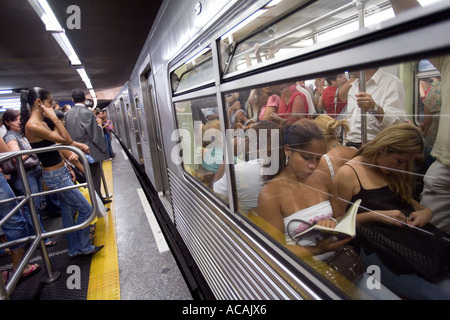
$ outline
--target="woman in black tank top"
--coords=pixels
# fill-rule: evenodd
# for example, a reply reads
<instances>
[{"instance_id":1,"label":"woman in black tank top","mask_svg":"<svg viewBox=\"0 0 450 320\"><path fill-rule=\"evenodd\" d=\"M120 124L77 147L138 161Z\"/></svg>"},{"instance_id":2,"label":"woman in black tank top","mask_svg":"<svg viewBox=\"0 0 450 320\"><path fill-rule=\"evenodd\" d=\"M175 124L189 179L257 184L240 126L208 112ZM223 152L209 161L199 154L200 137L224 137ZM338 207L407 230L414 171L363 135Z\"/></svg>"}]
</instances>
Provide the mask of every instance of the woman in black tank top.
<instances>
[{"instance_id":1,"label":"woman in black tank top","mask_svg":"<svg viewBox=\"0 0 450 320\"><path fill-rule=\"evenodd\" d=\"M411 187L412 185L414 160L423 153L423 142L420 132L415 126L407 124L399 124L388 128L379 133L376 138L365 145L356 153L355 157L338 170L334 182L343 206L349 205L358 199L362 199L357 216L357 236L353 244L361 249L361 257L367 266L376 265L381 269L382 283L401 295L408 298L417 299L450 298L450 279L444 275L445 268L450 265L448 252L450 248L438 240L443 233L429 223L432 216L432 211L413 199Z\"/></svg>"},{"instance_id":2,"label":"woman in black tank top","mask_svg":"<svg viewBox=\"0 0 450 320\"><path fill-rule=\"evenodd\" d=\"M22 90L21 95L21 123L24 133L32 146L50 146L56 143L75 146L79 148L84 152L89 153L89 148L84 144L74 142L62 123L58 118L52 108L53 99L50 93L45 89L36 87L29 90ZM90 204L78 189L71 189L65 191L56 193L60 199L60 208L62 213L63 225L66 228L81 224L87 220L91 214L92 208ZM72 176L57 150L43 153L37 153L43 165L42 179L50 190L54 190L63 188L73 186ZM95 247L90 243L89 236L89 226L84 229L66 234L68 246L68 252L70 256L83 255L96 253L102 247ZM44 116L48 118L56 126L52 132L44 121ZM75 223L72 213L73 208L78 211L78 217Z\"/></svg>"}]
</instances>

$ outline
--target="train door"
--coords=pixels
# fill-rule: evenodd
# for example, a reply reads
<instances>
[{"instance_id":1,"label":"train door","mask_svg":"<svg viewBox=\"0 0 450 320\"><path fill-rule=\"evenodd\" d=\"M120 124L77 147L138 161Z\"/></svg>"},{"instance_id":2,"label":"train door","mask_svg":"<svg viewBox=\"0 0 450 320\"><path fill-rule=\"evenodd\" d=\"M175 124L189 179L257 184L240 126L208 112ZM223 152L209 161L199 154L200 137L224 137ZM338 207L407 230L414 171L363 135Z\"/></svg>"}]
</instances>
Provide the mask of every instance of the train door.
<instances>
[{"instance_id":1,"label":"train door","mask_svg":"<svg viewBox=\"0 0 450 320\"><path fill-rule=\"evenodd\" d=\"M134 102L135 109L136 115L136 132L138 144L139 160L140 165L144 165L143 145L146 141L145 128L145 115L143 112L143 108L140 99L137 97L135 97Z\"/></svg>"},{"instance_id":2,"label":"train door","mask_svg":"<svg viewBox=\"0 0 450 320\"><path fill-rule=\"evenodd\" d=\"M117 120L116 126L116 130L118 134L119 138L120 141L128 148L126 133L123 115L122 112L122 106L123 102L121 97L114 104L115 112Z\"/></svg>"},{"instance_id":3,"label":"train door","mask_svg":"<svg viewBox=\"0 0 450 320\"><path fill-rule=\"evenodd\" d=\"M152 167L151 174L147 170L147 166L145 166L146 170L150 177L153 177L153 183L163 203L167 209L170 209L169 193L169 183L167 174L167 166L164 152L163 143L160 124L161 124L160 117L157 107L153 79L150 71L143 78L141 82L143 95L143 112L145 115L146 120L147 136L149 137L151 169ZM168 210L168 212L172 212L172 210Z\"/></svg>"},{"instance_id":4,"label":"train door","mask_svg":"<svg viewBox=\"0 0 450 320\"><path fill-rule=\"evenodd\" d=\"M135 160L141 164L142 154L141 144L139 136L138 125L137 120L136 109L130 88L129 87L129 82L125 86L126 98L125 102L127 119L128 121L129 130L130 146L131 152Z\"/></svg>"}]
</instances>

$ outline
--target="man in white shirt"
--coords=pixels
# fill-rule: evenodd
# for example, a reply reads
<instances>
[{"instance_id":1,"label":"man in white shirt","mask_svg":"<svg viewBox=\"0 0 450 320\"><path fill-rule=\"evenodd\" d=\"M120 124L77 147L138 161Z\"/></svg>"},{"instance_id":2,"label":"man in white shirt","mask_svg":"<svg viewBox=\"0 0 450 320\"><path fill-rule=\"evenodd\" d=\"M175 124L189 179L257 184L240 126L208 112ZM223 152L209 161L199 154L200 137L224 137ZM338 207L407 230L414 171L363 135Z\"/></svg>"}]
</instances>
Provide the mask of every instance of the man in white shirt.
<instances>
[{"instance_id":1,"label":"man in white shirt","mask_svg":"<svg viewBox=\"0 0 450 320\"><path fill-rule=\"evenodd\" d=\"M362 142L361 135L361 110L367 111L367 141L372 140L382 130L394 124L408 121L404 107L405 92L402 82L396 76L384 72L379 68L365 70L366 84L365 92L359 92L359 83L360 79L357 79L353 82L348 94L347 117L350 126L350 130L347 134L346 144L352 146L359 148Z\"/></svg>"}]
</instances>

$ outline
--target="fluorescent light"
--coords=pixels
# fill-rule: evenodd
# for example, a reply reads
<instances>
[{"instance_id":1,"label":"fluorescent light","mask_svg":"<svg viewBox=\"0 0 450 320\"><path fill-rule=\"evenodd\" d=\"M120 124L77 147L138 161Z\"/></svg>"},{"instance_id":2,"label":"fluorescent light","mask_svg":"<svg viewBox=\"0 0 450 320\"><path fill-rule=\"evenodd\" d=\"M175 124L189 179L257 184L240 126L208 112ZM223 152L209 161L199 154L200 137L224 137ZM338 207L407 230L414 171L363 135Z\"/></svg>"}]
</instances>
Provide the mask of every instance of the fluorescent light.
<instances>
[{"instance_id":1,"label":"fluorescent light","mask_svg":"<svg viewBox=\"0 0 450 320\"><path fill-rule=\"evenodd\" d=\"M0 90L0 94L12 94L13 92L13 90Z\"/></svg>"},{"instance_id":2,"label":"fluorescent light","mask_svg":"<svg viewBox=\"0 0 450 320\"><path fill-rule=\"evenodd\" d=\"M59 32L61 33L52 33L53 36L65 53L71 62L72 65L80 65L82 64L74 50L72 46L65 33L63 32Z\"/></svg>"},{"instance_id":3,"label":"fluorescent light","mask_svg":"<svg viewBox=\"0 0 450 320\"><path fill-rule=\"evenodd\" d=\"M47 31L56 32L62 32L63 30L56 17L48 4L46 0L28 0L28 1L37 13L45 25Z\"/></svg>"},{"instance_id":4,"label":"fluorescent light","mask_svg":"<svg viewBox=\"0 0 450 320\"><path fill-rule=\"evenodd\" d=\"M90 80L86 80L85 82L84 80L85 86L86 84L87 89L93 89L93 87Z\"/></svg>"},{"instance_id":5,"label":"fluorescent light","mask_svg":"<svg viewBox=\"0 0 450 320\"><path fill-rule=\"evenodd\" d=\"M16 109L16 110L20 109L20 98L18 97L16 98L8 98L0 99L0 107L3 109Z\"/></svg>"},{"instance_id":6,"label":"fluorescent light","mask_svg":"<svg viewBox=\"0 0 450 320\"><path fill-rule=\"evenodd\" d=\"M80 76L83 81L89 80L89 78L84 68L78 68L76 69Z\"/></svg>"}]
</instances>

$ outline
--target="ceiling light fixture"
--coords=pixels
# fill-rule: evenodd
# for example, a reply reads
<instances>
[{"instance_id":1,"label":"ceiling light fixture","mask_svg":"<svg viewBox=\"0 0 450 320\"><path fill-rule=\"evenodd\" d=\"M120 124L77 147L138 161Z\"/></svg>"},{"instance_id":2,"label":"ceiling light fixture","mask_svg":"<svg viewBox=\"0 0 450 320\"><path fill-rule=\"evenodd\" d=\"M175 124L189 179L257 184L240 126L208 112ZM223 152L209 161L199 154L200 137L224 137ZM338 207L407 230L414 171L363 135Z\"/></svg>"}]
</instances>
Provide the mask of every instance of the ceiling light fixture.
<instances>
[{"instance_id":1,"label":"ceiling light fixture","mask_svg":"<svg viewBox=\"0 0 450 320\"><path fill-rule=\"evenodd\" d=\"M46 0L28 0L28 1L44 23L46 27L46 30L52 32L62 32L63 30L56 17L48 4Z\"/></svg>"},{"instance_id":2,"label":"ceiling light fixture","mask_svg":"<svg viewBox=\"0 0 450 320\"><path fill-rule=\"evenodd\" d=\"M53 36L66 55L70 59L71 66L76 67L79 74L85 84L87 88L91 93L92 98L95 100L94 103L96 106L96 98L94 90L90 80L84 68L82 68L83 64L77 55L72 45L67 37L63 28L62 28L52 10L46 0L27 0L39 16L45 25L47 31L51 32Z\"/></svg>"},{"instance_id":3,"label":"ceiling light fixture","mask_svg":"<svg viewBox=\"0 0 450 320\"><path fill-rule=\"evenodd\" d=\"M70 61L72 66L79 66L83 64L81 62L74 50L64 31L63 32L53 33L52 34L52 35L66 54Z\"/></svg>"}]
</instances>

